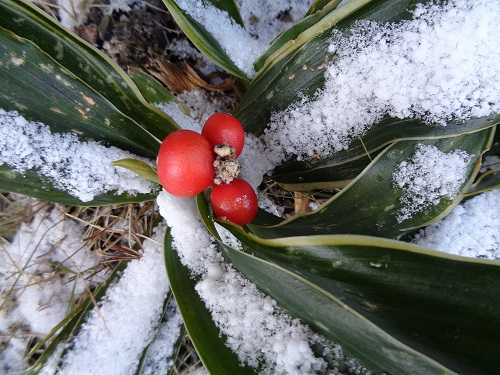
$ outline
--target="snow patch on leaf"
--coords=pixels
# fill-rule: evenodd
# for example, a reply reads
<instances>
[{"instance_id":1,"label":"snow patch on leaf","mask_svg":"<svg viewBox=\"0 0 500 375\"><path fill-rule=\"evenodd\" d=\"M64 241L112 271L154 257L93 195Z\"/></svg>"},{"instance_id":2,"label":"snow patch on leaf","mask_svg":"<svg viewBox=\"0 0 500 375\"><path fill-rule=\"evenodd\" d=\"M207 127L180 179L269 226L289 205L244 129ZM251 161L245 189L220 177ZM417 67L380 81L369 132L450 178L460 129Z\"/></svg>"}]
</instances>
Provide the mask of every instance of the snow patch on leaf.
<instances>
[{"instance_id":1,"label":"snow patch on leaf","mask_svg":"<svg viewBox=\"0 0 500 375\"><path fill-rule=\"evenodd\" d=\"M469 154L461 150L457 150L447 153L440 151L437 147L430 145L418 144L414 155L411 160L401 162L393 173L393 185L397 188L403 190L400 198L401 208L397 218L400 223L411 218L415 214L435 205L439 204L442 198L453 200L465 181L466 173L471 157Z\"/></svg>"},{"instance_id":2,"label":"snow patch on leaf","mask_svg":"<svg viewBox=\"0 0 500 375\"><path fill-rule=\"evenodd\" d=\"M398 23L381 24L362 20L347 32L333 30L329 50L333 60L325 72L325 86L311 97L304 97L282 112L274 113L269 126L263 139L269 150L280 149L284 155L307 159L314 157L325 157L348 147L352 139L363 135L366 130L387 116L398 118L418 118L433 126L445 125L450 119L463 120L473 117L480 117L500 112L500 66L498 62L500 55L500 40L497 36L497 21L500 16L500 2L484 0L470 1L464 0L453 0L444 4L418 5L413 14L414 19Z\"/></svg>"},{"instance_id":3,"label":"snow patch on leaf","mask_svg":"<svg viewBox=\"0 0 500 375\"><path fill-rule=\"evenodd\" d=\"M66 192L84 202L89 202L99 195L110 192L118 194L127 193L134 195L138 193L148 193L152 191L153 185L126 169L112 166L112 161L129 158L139 158L116 147L107 147L95 141L81 141L75 133L52 133L47 125L41 123L28 121L16 112L7 112L0 109L0 165L6 165L20 173L32 170L51 181L56 188Z\"/></svg>"},{"instance_id":4,"label":"snow patch on leaf","mask_svg":"<svg viewBox=\"0 0 500 375\"><path fill-rule=\"evenodd\" d=\"M173 246L176 250L182 263L189 268L193 276L199 278L196 290L211 313L215 323L226 338L226 345L236 353L242 362L250 366L263 368L264 373L283 374L311 374L320 372L326 368L326 362L314 354L313 345L323 341L297 319L293 319L280 309L276 301L260 292L253 283L243 277L240 273L224 260L215 243L200 220L193 199L175 198L163 190L157 200L160 212L170 228L173 239ZM225 233L224 238L229 240L228 244L235 244Z\"/></svg>"},{"instance_id":5,"label":"snow patch on leaf","mask_svg":"<svg viewBox=\"0 0 500 375\"><path fill-rule=\"evenodd\" d=\"M500 259L500 188L493 191L481 194L456 207L448 216L439 222L428 227L420 231L413 241L418 245L434 249L457 255L489 259Z\"/></svg>"}]
</instances>

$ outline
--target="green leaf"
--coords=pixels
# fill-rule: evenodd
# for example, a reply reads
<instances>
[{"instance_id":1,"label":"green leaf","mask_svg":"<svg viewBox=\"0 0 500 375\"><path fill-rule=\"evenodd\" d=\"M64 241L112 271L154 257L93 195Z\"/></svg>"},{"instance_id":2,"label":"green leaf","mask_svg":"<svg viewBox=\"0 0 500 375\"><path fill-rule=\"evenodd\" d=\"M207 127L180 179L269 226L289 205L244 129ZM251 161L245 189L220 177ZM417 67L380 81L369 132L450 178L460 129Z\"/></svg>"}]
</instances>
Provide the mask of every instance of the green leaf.
<instances>
[{"instance_id":1,"label":"green leaf","mask_svg":"<svg viewBox=\"0 0 500 375\"><path fill-rule=\"evenodd\" d=\"M377 150L370 154L350 161L338 162L327 160L323 162L313 161L289 161L277 167L273 172L272 179L280 184L280 186L289 191L307 191L319 189L324 189L329 190L340 189L346 186L365 169L368 165L381 151Z\"/></svg>"},{"instance_id":2,"label":"green leaf","mask_svg":"<svg viewBox=\"0 0 500 375\"><path fill-rule=\"evenodd\" d=\"M500 116L493 115L487 117L470 119L465 121L453 121L444 126L431 126L414 119L399 119L389 118L379 123L370 129L361 137L354 139L348 149L335 153L330 157L319 160L303 161L290 161L277 168L273 173L273 178L281 184L288 185L292 190L295 184L302 190L309 190L313 188L328 186L332 181L353 179L382 149L395 142L406 140L423 140L450 137L477 132L479 130L496 127L500 122Z\"/></svg>"},{"instance_id":3,"label":"green leaf","mask_svg":"<svg viewBox=\"0 0 500 375\"><path fill-rule=\"evenodd\" d=\"M141 70L136 70L130 73L130 77L134 82L136 84L142 95L149 103L154 104L163 103L167 103L175 100L175 96L169 92L167 88L161 84L158 80Z\"/></svg>"},{"instance_id":4,"label":"green leaf","mask_svg":"<svg viewBox=\"0 0 500 375\"><path fill-rule=\"evenodd\" d=\"M241 26L244 27L244 23L239 12L239 10L235 0L208 0L206 1L212 4L219 9L225 11L230 15L233 20Z\"/></svg>"},{"instance_id":5,"label":"green leaf","mask_svg":"<svg viewBox=\"0 0 500 375\"><path fill-rule=\"evenodd\" d=\"M303 19L276 37L263 55L255 62L255 68L258 77L262 75L277 61L285 57L287 53L292 53L295 49L300 47L304 40L311 36L310 30L314 30L319 25L321 25L323 19L327 18L337 7L341 0L333 0L329 1L317 0L311 7ZM329 21L333 26L333 22L338 22L339 18L336 13ZM342 13L342 17L345 17L345 13Z\"/></svg>"},{"instance_id":6,"label":"green leaf","mask_svg":"<svg viewBox=\"0 0 500 375\"><path fill-rule=\"evenodd\" d=\"M129 159L123 159L115 161L111 164L116 167L121 167L129 170L149 181L158 184L160 183L156 171L152 166L145 162L141 160L127 158Z\"/></svg>"},{"instance_id":7,"label":"green leaf","mask_svg":"<svg viewBox=\"0 0 500 375\"><path fill-rule=\"evenodd\" d=\"M480 175L475 183L471 185L469 189L465 192L465 197L469 197L485 192L490 191L496 188L500 188L500 166L497 166L493 169L488 170Z\"/></svg>"},{"instance_id":8,"label":"green leaf","mask_svg":"<svg viewBox=\"0 0 500 375\"><path fill-rule=\"evenodd\" d=\"M72 206L100 206L116 204L134 203L153 200L156 199L157 192L153 192L149 194L139 194L135 195L125 194L116 195L112 193L109 193L98 196L93 200L89 202L83 202L71 195L54 187L52 183L45 178L41 177L34 171L27 171L23 173L19 173L5 166L0 165L0 191L7 192L13 192L30 196L43 200L51 202L56 202Z\"/></svg>"},{"instance_id":9,"label":"green leaf","mask_svg":"<svg viewBox=\"0 0 500 375\"><path fill-rule=\"evenodd\" d=\"M218 329L213 321L209 312L195 290L195 282L190 275L188 270L181 262L175 250L172 246L172 237L167 229L165 240L165 258L167 273L169 278L171 289L175 297L180 312L183 318L186 329L197 352L203 364L210 374L255 374L255 371L247 367L242 367L237 356L225 344L225 338L221 336Z\"/></svg>"},{"instance_id":10,"label":"green leaf","mask_svg":"<svg viewBox=\"0 0 500 375\"><path fill-rule=\"evenodd\" d=\"M206 227L211 236L217 239L219 238L219 234L215 226L213 219L211 210L207 202L208 202L203 193L201 193L196 196L196 202L199 215Z\"/></svg>"},{"instance_id":11,"label":"green leaf","mask_svg":"<svg viewBox=\"0 0 500 375\"><path fill-rule=\"evenodd\" d=\"M335 8L340 4L341 0L314 0L307 12L305 16L307 16L315 13L324 8L327 4L331 3L335 3L334 8Z\"/></svg>"},{"instance_id":12,"label":"green leaf","mask_svg":"<svg viewBox=\"0 0 500 375\"><path fill-rule=\"evenodd\" d=\"M346 350L373 369L396 374L404 374L483 373L493 373L500 367L500 357L495 354L500 341L500 296L497 291L500 286L500 262L454 256L397 241L365 236L344 235L296 237L265 240L244 232L240 227L226 225L242 242L244 252L226 248L226 255L236 267L291 314L301 319L326 337L343 345Z\"/></svg>"},{"instance_id":13,"label":"green leaf","mask_svg":"<svg viewBox=\"0 0 500 375\"><path fill-rule=\"evenodd\" d=\"M381 23L396 22L411 18L411 12L417 4L430 2L426 0L353 0L339 8L336 1L320 2L321 7L276 39L268 50L256 64L257 75L252 81L241 102L237 117L245 124L246 130L258 135L262 134L270 119L271 114L282 111L306 97L312 97L325 85L325 70L336 56L327 52L334 29L347 33L353 24L361 20L368 20ZM354 139L348 150L336 153L330 157L319 161L297 162L289 162L276 170L274 176L275 180L289 189L307 190L317 188L331 188L339 185L331 181L339 181L336 177L338 164L351 163L354 159L367 158L367 154L372 158L383 148L398 140L405 139L417 139L458 135L494 125L500 121L499 116L490 116L489 118L473 119L464 123L452 122L447 127L431 126L414 119L402 119L387 118L371 128L360 138ZM355 168L350 176L343 176L340 181L353 179L359 172L359 168Z\"/></svg>"},{"instance_id":14,"label":"green leaf","mask_svg":"<svg viewBox=\"0 0 500 375\"><path fill-rule=\"evenodd\" d=\"M128 116L136 122L136 126L142 128L156 139L161 140L170 132L178 128L174 121L153 106L147 103L134 83L112 60L83 40L65 29L55 20L25 0L0 0L0 26L11 31L21 37L31 41L66 70L75 76L91 89L109 101L120 111ZM140 145L151 150L143 156L155 154L160 144L149 141ZM35 59L30 63L33 65L46 63ZM10 92L3 87L0 92L9 96ZM54 106L57 100L57 95L49 106L45 110Z\"/></svg>"},{"instance_id":15,"label":"green leaf","mask_svg":"<svg viewBox=\"0 0 500 375\"><path fill-rule=\"evenodd\" d=\"M290 236L325 234L362 234L398 238L406 232L422 226L428 225L444 216L462 200L463 194L473 182L479 170L482 155L492 143L493 131L487 129L482 131L457 137L414 141L400 141L393 144L380 153L366 169L344 189L314 211L310 213L296 215L276 225L250 225L251 230L258 235L268 238ZM458 149L465 151L472 157L467 169L465 181L460 188L460 192L454 200L443 198L438 204L416 214L412 218L399 222L397 218L402 206L400 200L402 191L393 186L393 172L401 162L410 159L416 147L419 143L434 146L445 153Z\"/></svg>"},{"instance_id":16,"label":"green leaf","mask_svg":"<svg viewBox=\"0 0 500 375\"><path fill-rule=\"evenodd\" d=\"M248 81L248 77L239 69L212 35L199 23L191 17L178 6L175 0L163 0L163 2L169 11L179 27L194 45L211 60L227 72L245 81ZM218 1L214 3L220 4L219 9L225 3L229 4L233 1Z\"/></svg>"},{"instance_id":17,"label":"green leaf","mask_svg":"<svg viewBox=\"0 0 500 375\"><path fill-rule=\"evenodd\" d=\"M268 50L256 64L257 74L241 101L238 117L245 125L247 130L257 134L261 134L272 113L284 110L294 103L299 101L303 95L310 96L324 86L325 79L324 75L327 63L332 57L328 51L332 29L347 30L357 21L364 19L382 23L387 22L396 22L410 17L417 3L424 3L429 1L401 0L353 0L344 6L336 8L335 2L331 2L321 10L305 18L291 29L275 40Z\"/></svg>"},{"instance_id":18,"label":"green leaf","mask_svg":"<svg viewBox=\"0 0 500 375\"><path fill-rule=\"evenodd\" d=\"M89 87L76 76L61 66L52 58L27 39L22 38L0 27L0 80L3 84L0 88L0 107L7 111L16 110L29 120L42 122L56 132L75 132L81 136L105 141L110 144L147 156L155 156L153 149L159 145L158 141L131 119L118 110L103 96Z\"/></svg>"},{"instance_id":19,"label":"green leaf","mask_svg":"<svg viewBox=\"0 0 500 375\"><path fill-rule=\"evenodd\" d=\"M106 280L93 291L93 298L87 297L79 304L59 323L53 328L45 338L37 342L35 346L31 349L27 355L27 361L31 358L36 358L35 362L26 370L26 374L33 375L39 374L48 359L54 354L59 345L63 345L76 335L81 326L94 306L94 302L99 302L104 296L107 290L112 283L120 277L122 271L125 269L126 263L120 262L107 277ZM38 351L42 350L41 355Z\"/></svg>"}]
</instances>

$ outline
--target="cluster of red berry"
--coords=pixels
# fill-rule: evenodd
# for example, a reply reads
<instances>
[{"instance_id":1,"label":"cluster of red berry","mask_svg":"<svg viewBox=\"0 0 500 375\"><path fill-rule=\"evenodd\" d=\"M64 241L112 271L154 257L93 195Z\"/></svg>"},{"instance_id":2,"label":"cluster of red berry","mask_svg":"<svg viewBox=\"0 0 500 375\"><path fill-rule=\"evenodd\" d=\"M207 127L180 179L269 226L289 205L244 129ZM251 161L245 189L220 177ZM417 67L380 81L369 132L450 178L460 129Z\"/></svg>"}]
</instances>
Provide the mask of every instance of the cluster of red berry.
<instances>
[{"instance_id":1,"label":"cluster of red berry","mask_svg":"<svg viewBox=\"0 0 500 375\"><path fill-rule=\"evenodd\" d=\"M179 130L172 133L165 138L161 145L157 160L157 169L160 182L166 191L176 196L185 197L191 197L211 187L210 202L216 218L227 220L240 225L248 224L255 218L258 208L256 193L250 185L242 179L236 178L239 171L239 165L236 160L243 150L245 133L241 123L231 115L224 113L215 113L207 119L202 130L202 134L189 130ZM225 172L230 176L219 175Z\"/></svg>"}]
</instances>

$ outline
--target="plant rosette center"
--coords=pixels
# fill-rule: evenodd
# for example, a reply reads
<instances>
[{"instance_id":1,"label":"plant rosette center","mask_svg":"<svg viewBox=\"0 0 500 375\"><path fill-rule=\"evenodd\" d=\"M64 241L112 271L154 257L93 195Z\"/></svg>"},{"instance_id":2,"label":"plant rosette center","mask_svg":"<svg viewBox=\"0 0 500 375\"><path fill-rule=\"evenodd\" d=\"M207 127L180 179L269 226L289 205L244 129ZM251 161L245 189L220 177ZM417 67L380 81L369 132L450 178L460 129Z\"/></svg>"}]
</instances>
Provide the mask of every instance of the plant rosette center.
<instances>
[{"instance_id":1,"label":"plant rosette center","mask_svg":"<svg viewBox=\"0 0 500 375\"><path fill-rule=\"evenodd\" d=\"M190 130L179 130L170 134L163 140L157 159L157 172L161 184L166 191L175 196L182 197L192 197L212 187L210 198L211 205L215 215L219 219L228 220L236 224L245 225L253 221L257 213L258 207L257 195L251 186L242 179L238 178L241 170L238 158L243 149L245 135L243 127L237 119L227 113L215 113L205 121L201 134Z\"/></svg>"},{"instance_id":2,"label":"plant rosette center","mask_svg":"<svg viewBox=\"0 0 500 375\"><path fill-rule=\"evenodd\" d=\"M236 158L236 154L234 148L228 145L215 145L214 148L214 152L216 156L216 159L213 164L215 169L215 173L214 184L219 185L224 183L227 184L232 182L235 178L239 177L240 171L240 163Z\"/></svg>"}]
</instances>

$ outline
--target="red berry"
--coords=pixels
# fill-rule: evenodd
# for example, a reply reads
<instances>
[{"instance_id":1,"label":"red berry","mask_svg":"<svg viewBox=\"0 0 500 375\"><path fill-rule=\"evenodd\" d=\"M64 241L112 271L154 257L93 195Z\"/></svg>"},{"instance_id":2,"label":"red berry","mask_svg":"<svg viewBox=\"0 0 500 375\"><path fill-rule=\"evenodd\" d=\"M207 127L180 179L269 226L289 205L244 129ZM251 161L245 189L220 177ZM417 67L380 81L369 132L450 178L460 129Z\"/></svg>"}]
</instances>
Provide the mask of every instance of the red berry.
<instances>
[{"instance_id":1,"label":"red berry","mask_svg":"<svg viewBox=\"0 0 500 375\"><path fill-rule=\"evenodd\" d=\"M242 125L239 120L229 114L218 112L220 113L215 113L208 118L203 127L202 134L213 146L218 145L228 145L235 149L236 156L239 156L243 150L245 133Z\"/></svg>"},{"instance_id":2,"label":"red berry","mask_svg":"<svg viewBox=\"0 0 500 375\"><path fill-rule=\"evenodd\" d=\"M161 145L157 159L157 171L160 182L165 189L170 193L176 196L181 196L188 197L196 195L212 185L214 177L214 169L213 165L214 159L213 149L209 142L199 134L190 130L179 130L172 133L165 138Z\"/></svg>"},{"instance_id":3,"label":"red berry","mask_svg":"<svg viewBox=\"0 0 500 375\"><path fill-rule=\"evenodd\" d=\"M257 213L258 207L257 197L255 192L251 186L245 181L241 179L236 179L228 184L222 184L214 187L210 197L213 210L216 217L220 219L228 220L236 224L243 225L247 224L253 221Z\"/></svg>"}]
</instances>

